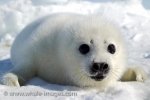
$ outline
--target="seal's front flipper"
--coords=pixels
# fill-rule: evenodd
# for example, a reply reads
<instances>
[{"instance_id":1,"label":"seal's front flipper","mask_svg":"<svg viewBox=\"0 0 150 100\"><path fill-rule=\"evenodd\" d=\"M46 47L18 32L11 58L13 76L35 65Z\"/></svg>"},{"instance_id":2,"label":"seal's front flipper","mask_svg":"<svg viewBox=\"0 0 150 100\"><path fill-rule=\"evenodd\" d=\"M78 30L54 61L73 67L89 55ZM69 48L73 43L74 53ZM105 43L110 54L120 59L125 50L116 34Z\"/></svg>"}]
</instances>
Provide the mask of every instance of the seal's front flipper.
<instances>
[{"instance_id":1,"label":"seal's front flipper","mask_svg":"<svg viewBox=\"0 0 150 100\"><path fill-rule=\"evenodd\" d=\"M133 67L135 68L128 68L123 75L121 79L121 81L135 81L144 82L147 78L146 72L142 69L138 67Z\"/></svg>"},{"instance_id":2,"label":"seal's front flipper","mask_svg":"<svg viewBox=\"0 0 150 100\"><path fill-rule=\"evenodd\" d=\"M4 75L2 79L2 84L9 86L21 87L20 86L18 79L18 76L16 74L10 73L8 73Z\"/></svg>"},{"instance_id":3,"label":"seal's front flipper","mask_svg":"<svg viewBox=\"0 0 150 100\"><path fill-rule=\"evenodd\" d=\"M27 66L19 66L14 68L9 72L7 73L2 76L2 81L1 79L2 83L3 84L8 86L12 86L19 87L25 84L28 80L32 79L35 75L35 71L33 67L29 66L31 67Z\"/></svg>"}]
</instances>

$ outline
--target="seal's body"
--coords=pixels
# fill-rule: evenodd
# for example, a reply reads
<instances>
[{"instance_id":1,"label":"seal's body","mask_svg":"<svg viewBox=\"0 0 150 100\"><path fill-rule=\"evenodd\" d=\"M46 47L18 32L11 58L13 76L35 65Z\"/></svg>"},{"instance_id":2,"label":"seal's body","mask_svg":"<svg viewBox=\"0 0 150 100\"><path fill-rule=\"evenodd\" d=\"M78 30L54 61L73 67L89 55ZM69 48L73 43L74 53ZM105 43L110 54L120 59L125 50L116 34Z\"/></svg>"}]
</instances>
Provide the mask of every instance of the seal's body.
<instances>
[{"instance_id":1,"label":"seal's body","mask_svg":"<svg viewBox=\"0 0 150 100\"><path fill-rule=\"evenodd\" d=\"M17 37L12 47L11 52L12 62L15 67L11 72L4 75L3 79L3 83L7 85L15 86L19 86L24 84L28 80L35 76L38 76L47 81L58 84L71 85L82 87L95 87L104 88L120 79L123 76L123 80L128 80L133 79L142 80L144 76L142 72L138 70L138 71L134 79L133 73L137 72L137 70L130 70L132 74L131 75L127 74L129 72L126 66L125 51L124 45L123 43L121 34L118 28L107 20L99 16L93 15L64 14L54 14L49 16L45 17L34 22L27 26ZM138 73L141 77L139 79L135 78ZM127 77L124 77L125 72Z\"/></svg>"}]
</instances>

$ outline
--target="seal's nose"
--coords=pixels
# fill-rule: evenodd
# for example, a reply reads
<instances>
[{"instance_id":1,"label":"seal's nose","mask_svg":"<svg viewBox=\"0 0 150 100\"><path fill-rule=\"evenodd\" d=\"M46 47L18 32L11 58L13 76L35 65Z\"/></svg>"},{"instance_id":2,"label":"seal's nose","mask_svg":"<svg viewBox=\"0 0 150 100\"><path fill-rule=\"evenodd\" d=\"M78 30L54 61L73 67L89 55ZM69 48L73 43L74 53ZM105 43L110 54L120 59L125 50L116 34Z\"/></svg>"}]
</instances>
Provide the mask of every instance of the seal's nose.
<instances>
[{"instance_id":1,"label":"seal's nose","mask_svg":"<svg viewBox=\"0 0 150 100\"><path fill-rule=\"evenodd\" d=\"M91 71L96 73L97 72L103 74L107 74L109 71L109 65L107 63L103 62L101 63L93 63L91 70Z\"/></svg>"}]
</instances>

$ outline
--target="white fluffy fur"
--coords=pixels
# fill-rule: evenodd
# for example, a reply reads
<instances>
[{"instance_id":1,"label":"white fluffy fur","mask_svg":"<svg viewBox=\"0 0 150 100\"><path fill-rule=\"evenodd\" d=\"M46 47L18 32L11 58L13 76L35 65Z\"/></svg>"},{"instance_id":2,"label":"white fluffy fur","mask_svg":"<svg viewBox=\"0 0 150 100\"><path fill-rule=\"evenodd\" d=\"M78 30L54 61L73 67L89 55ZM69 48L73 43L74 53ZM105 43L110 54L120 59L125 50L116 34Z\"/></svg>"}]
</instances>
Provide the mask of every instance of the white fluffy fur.
<instances>
[{"instance_id":1,"label":"white fluffy fur","mask_svg":"<svg viewBox=\"0 0 150 100\"><path fill-rule=\"evenodd\" d=\"M18 86L18 83L23 84L30 79L36 75L49 82L58 84L71 85L83 87L95 87L104 88L120 79L123 75L123 73L127 70L126 63L124 47L120 33L119 29L114 25L100 16L90 15L65 14L64 14L54 14L38 20L32 23L25 28L18 36L14 42L11 51L11 56L12 62L15 67L12 71L4 76L4 84ZM100 62L107 62L110 67L110 71L106 78L101 81L96 81L90 78L91 75L89 71L89 68L93 61ZM89 44L91 47L91 52L85 56L80 54L78 50L80 44L83 43ZM116 48L116 53L113 55L107 51L107 46L111 43L115 44ZM93 44L90 43L91 39L93 42ZM130 76L127 77L130 78Z\"/></svg>"}]
</instances>

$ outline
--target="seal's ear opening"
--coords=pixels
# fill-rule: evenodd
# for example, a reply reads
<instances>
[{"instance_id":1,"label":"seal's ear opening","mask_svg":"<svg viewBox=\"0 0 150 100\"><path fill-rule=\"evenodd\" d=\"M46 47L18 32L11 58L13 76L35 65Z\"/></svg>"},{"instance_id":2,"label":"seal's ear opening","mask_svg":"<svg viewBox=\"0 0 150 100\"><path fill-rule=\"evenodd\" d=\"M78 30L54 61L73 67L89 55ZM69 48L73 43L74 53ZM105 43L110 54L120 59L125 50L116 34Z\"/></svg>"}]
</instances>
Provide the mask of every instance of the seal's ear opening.
<instances>
[{"instance_id":1,"label":"seal's ear opening","mask_svg":"<svg viewBox=\"0 0 150 100\"><path fill-rule=\"evenodd\" d=\"M95 42L92 40L89 42L92 44Z\"/></svg>"}]
</instances>

